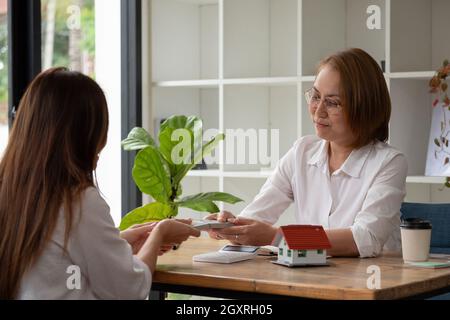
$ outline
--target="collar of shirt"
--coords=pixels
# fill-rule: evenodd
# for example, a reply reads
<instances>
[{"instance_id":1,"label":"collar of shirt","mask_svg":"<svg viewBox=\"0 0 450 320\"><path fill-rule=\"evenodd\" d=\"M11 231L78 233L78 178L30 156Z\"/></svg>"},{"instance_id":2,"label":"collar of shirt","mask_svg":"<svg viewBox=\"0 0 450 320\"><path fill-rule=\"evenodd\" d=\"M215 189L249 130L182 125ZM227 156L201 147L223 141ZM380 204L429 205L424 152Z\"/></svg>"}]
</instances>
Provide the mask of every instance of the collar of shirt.
<instances>
[{"instance_id":1,"label":"collar of shirt","mask_svg":"<svg viewBox=\"0 0 450 320\"><path fill-rule=\"evenodd\" d=\"M333 175L337 175L341 172L343 172L350 176L355 178L359 178L362 169L374 144L375 143L370 143L365 146L358 149L353 150L349 156L340 168L333 173ZM312 157L308 162L308 165L312 165L318 167L322 167L324 173L327 174L328 172L328 153L329 141L325 140L322 140L318 149Z\"/></svg>"}]
</instances>

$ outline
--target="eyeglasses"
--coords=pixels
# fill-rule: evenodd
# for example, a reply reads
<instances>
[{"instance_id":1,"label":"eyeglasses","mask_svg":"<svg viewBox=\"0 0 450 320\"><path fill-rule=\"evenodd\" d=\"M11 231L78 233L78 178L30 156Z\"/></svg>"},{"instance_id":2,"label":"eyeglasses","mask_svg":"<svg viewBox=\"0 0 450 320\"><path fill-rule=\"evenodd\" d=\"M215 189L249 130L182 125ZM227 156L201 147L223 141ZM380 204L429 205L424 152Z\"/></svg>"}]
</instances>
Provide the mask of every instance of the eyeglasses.
<instances>
[{"instance_id":1,"label":"eyeglasses","mask_svg":"<svg viewBox=\"0 0 450 320\"><path fill-rule=\"evenodd\" d=\"M305 92L305 98L308 104L311 108L317 108L321 100L320 94L313 88L311 88ZM334 114L339 113L342 108L342 107L339 101L328 97L327 97L323 99L324 101L324 105L326 109L329 114Z\"/></svg>"}]
</instances>

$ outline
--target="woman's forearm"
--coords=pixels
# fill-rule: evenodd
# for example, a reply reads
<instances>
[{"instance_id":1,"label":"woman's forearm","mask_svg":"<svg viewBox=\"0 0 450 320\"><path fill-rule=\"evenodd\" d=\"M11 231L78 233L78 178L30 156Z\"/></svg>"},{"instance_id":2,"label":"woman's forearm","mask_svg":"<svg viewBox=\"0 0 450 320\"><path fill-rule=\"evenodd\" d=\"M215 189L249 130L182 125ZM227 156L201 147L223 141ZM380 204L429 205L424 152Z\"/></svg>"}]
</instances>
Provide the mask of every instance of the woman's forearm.
<instances>
[{"instance_id":1,"label":"woman's forearm","mask_svg":"<svg viewBox=\"0 0 450 320\"><path fill-rule=\"evenodd\" d=\"M136 255L140 259L148 266L152 274L155 270L157 260L160 248L163 243L162 237L161 233L159 229L155 229L149 236L144 244Z\"/></svg>"},{"instance_id":2,"label":"woman's forearm","mask_svg":"<svg viewBox=\"0 0 450 320\"><path fill-rule=\"evenodd\" d=\"M355 243L351 229L333 229L329 230L325 230L328 237L332 247L331 249L327 250L327 253L332 256L336 256L355 257L359 256L359 252L356 243Z\"/></svg>"}]
</instances>

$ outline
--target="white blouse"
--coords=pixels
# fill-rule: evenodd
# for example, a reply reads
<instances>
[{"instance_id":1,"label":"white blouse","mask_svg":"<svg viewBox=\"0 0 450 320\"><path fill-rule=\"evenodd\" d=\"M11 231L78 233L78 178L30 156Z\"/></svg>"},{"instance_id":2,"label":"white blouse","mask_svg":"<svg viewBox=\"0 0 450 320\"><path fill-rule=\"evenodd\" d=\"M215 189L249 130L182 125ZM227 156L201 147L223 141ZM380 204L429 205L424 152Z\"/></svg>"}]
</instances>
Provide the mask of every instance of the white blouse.
<instances>
[{"instance_id":1,"label":"white blouse","mask_svg":"<svg viewBox=\"0 0 450 320\"><path fill-rule=\"evenodd\" d=\"M328 142L315 136L305 136L297 141L284 157L279 162L276 169L263 186L254 200L242 211L240 215L274 224L289 205L294 201L296 224L306 224L321 225L326 229L350 228L361 257L377 256L384 249L391 251L399 251L401 247L400 242L400 206L406 194L405 187L407 172L407 161L402 153L385 143L380 142L372 143L352 152L341 167L330 175L328 161Z\"/></svg>"},{"instance_id":2,"label":"white blouse","mask_svg":"<svg viewBox=\"0 0 450 320\"><path fill-rule=\"evenodd\" d=\"M90 187L83 193L81 204L81 212L78 205L74 209L75 216L73 228L68 241L67 253L63 252L65 226L63 209L61 209L59 219L52 238L35 264L22 278L18 299L144 299L148 296L151 285L151 273L147 265L133 255L131 247L126 240L123 240L110 215L110 209L96 188ZM77 278L77 269L82 276Z\"/></svg>"}]
</instances>

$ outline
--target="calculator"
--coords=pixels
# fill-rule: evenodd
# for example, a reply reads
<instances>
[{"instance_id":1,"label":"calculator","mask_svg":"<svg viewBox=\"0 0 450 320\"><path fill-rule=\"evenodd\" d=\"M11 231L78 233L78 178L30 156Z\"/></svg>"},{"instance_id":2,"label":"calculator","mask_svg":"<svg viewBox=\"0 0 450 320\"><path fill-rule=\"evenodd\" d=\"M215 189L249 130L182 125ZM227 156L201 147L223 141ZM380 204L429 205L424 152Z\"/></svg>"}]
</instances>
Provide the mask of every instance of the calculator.
<instances>
[{"instance_id":1,"label":"calculator","mask_svg":"<svg viewBox=\"0 0 450 320\"><path fill-rule=\"evenodd\" d=\"M257 254L257 250L260 248L256 246L230 245L226 245L218 251L210 252L193 256L193 261L198 262L221 263L226 264L238 262L248 260L254 258Z\"/></svg>"}]
</instances>

